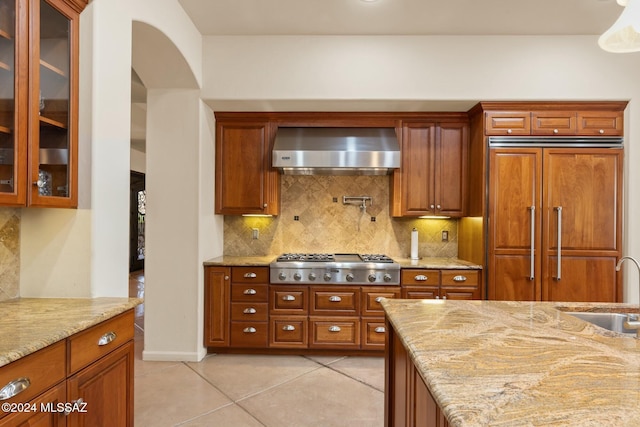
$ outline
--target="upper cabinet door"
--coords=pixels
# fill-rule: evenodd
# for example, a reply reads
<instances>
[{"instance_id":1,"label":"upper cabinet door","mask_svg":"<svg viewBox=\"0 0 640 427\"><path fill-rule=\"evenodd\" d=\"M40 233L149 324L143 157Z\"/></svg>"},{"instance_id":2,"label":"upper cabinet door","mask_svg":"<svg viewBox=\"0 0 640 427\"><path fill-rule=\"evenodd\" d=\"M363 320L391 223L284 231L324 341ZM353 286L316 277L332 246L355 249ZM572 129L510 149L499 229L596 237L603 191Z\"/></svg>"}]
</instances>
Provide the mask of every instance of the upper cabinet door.
<instances>
[{"instance_id":1,"label":"upper cabinet door","mask_svg":"<svg viewBox=\"0 0 640 427\"><path fill-rule=\"evenodd\" d=\"M72 207L77 206L77 118L78 113L77 100L78 70L78 13L65 3L53 0L31 0L31 12L30 113L29 176L31 183L28 203L33 206Z\"/></svg>"},{"instance_id":2,"label":"upper cabinet door","mask_svg":"<svg viewBox=\"0 0 640 427\"><path fill-rule=\"evenodd\" d=\"M402 144L402 165L401 169L402 189L402 215L435 215L434 180L436 129L436 123L406 123L403 129Z\"/></svg>"},{"instance_id":3,"label":"upper cabinet door","mask_svg":"<svg viewBox=\"0 0 640 427\"><path fill-rule=\"evenodd\" d=\"M262 214L277 215L279 211L278 194L279 180L278 171L270 167L272 136L271 125L266 121L259 122L218 122L216 136L216 188L215 213L229 215L252 214Z\"/></svg>"},{"instance_id":4,"label":"upper cabinet door","mask_svg":"<svg viewBox=\"0 0 640 427\"><path fill-rule=\"evenodd\" d=\"M24 206L26 202L26 188L24 171L26 167L26 144L20 141L26 141L27 135L27 123L26 116L19 113L26 110L28 101L27 88L27 55L28 51L27 4L21 0L0 0L0 205L9 206Z\"/></svg>"},{"instance_id":5,"label":"upper cabinet door","mask_svg":"<svg viewBox=\"0 0 640 427\"><path fill-rule=\"evenodd\" d=\"M467 183L469 127L466 123L442 123L439 127L438 143L436 147L436 152L434 189L436 209L436 214L455 217L461 217L465 215L467 199Z\"/></svg>"}]
</instances>

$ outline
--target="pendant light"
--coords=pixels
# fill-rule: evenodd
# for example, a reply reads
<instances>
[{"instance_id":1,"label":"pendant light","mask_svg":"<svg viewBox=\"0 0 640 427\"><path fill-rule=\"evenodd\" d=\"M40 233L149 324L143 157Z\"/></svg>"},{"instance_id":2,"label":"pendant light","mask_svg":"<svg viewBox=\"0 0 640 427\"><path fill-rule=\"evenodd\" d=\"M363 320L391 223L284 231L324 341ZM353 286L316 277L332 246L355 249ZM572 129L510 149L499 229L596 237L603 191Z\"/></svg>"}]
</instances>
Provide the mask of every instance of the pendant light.
<instances>
[{"instance_id":1,"label":"pendant light","mask_svg":"<svg viewBox=\"0 0 640 427\"><path fill-rule=\"evenodd\" d=\"M617 3L625 7L621 14L614 24L604 33L599 38L598 43L601 48L606 51L616 53L623 53L640 51L640 0L617 0Z\"/></svg>"}]
</instances>

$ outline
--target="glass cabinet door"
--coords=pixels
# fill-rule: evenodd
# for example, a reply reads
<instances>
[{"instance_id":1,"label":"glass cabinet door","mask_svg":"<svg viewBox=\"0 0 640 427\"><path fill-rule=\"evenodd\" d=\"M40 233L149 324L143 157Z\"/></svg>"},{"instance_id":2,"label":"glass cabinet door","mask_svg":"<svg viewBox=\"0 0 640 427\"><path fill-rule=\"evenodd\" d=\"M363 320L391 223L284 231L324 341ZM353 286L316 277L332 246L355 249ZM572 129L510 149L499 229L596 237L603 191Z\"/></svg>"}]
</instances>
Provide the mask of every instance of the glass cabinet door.
<instances>
[{"instance_id":1,"label":"glass cabinet door","mask_svg":"<svg viewBox=\"0 0 640 427\"><path fill-rule=\"evenodd\" d=\"M24 205L26 198L25 178L26 162L26 146L25 142L27 129L26 111L27 99L26 73L27 67L26 57L27 49L26 9L25 3L21 0L0 0L0 205ZM20 110L26 113L19 114Z\"/></svg>"},{"instance_id":2,"label":"glass cabinet door","mask_svg":"<svg viewBox=\"0 0 640 427\"><path fill-rule=\"evenodd\" d=\"M75 157L77 150L77 127L75 123L77 111L74 85L77 85L77 60L74 56L77 51L77 19L73 20L73 12L65 10L64 5L55 5L54 0L31 0L32 23L31 28L32 45L31 54L31 114L30 175L32 182L29 204L36 206L57 206L66 207L75 206L77 198L74 186L77 166Z\"/></svg>"}]
</instances>

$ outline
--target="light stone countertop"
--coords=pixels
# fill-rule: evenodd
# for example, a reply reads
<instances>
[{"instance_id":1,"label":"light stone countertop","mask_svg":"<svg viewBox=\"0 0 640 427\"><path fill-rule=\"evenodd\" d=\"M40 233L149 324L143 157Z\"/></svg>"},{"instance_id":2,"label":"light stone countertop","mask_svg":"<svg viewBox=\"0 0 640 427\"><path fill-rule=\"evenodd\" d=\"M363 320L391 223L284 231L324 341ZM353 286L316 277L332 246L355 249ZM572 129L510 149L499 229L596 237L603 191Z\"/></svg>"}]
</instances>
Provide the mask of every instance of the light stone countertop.
<instances>
[{"instance_id":1,"label":"light stone countertop","mask_svg":"<svg viewBox=\"0 0 640 427\"><path fill-rule=\"evenodd\" d=\"M110 318L114 317L142 303L142 299L134 298L94 298L90 299L70 298L18 298L0 302L0 367L37 351Z\"/></svg>"},{"instance_id":2,"label":"light stone countertop","mask_svg":"<svg viewBox=\"0 0 640 427\"><path fill-rule=\"evenodd\" d=\"M599 328L560 311L587 311L638 312L638 305L622 304L428 300L406 300L384 299L382 303L387 316L431 392L452 426L536 426L540 425L569 426L640 426L640 340L632 336L624 336Z\"/></svg>"},{"instance_id":3,"label":"light stone countertop","mask_svg":"<svg viewBox=\"0 0 640 427\"><path fill-rule=\"evenodd\" d=\"M277 255L271 255L269 256L222 256L211 259L204 262L204 266L269 266L269 264L277 258Z\"/></svg>"}]
</instances>

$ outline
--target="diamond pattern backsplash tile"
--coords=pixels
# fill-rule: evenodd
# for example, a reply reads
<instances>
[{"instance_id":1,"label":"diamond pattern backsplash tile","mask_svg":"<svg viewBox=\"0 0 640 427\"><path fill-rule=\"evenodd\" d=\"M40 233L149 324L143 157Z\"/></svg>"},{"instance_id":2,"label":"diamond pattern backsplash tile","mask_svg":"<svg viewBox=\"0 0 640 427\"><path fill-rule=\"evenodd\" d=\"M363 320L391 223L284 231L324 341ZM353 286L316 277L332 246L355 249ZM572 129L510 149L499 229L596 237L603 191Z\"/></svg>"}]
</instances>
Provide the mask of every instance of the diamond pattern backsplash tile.
<instances>
[{"instance_id":1,"label":"diamond pattern backsplash tile","mask_svg":"<svg viewBox=\"0 0 640 427\"><path fill-rule=\"evenodd\" d=\"M417 227L419 235L419 256L424 257L456 257L458 249L457 240L458 225L456 219L427 219L393 218L389 216L389 176L305 176L283 175L281 186L281 216L271 218L230 216L224 216L224 254L230 256L256 256L275 255L288 252L315 253L383 253L393 257L410 257L411 230ZM351 204L343 204L343 196L367 196L372 198L363 210L359 201L355 201ZM448 242L441 242L442 230L448 231L449 237ZM257 240L252 239L252 229L259 229L259 236Z\"/></svg>"},{"instance_id":2,"label":"diamond pattern backsplash tile","mask_svg":"<svg viewBox=\"0 0 640 427\"><path fill-rule=\"evenodd\" d=\"M20 209L2 208L0 211L0 301L19 297L20 246Z\"/></svg>"}]
</instances>

